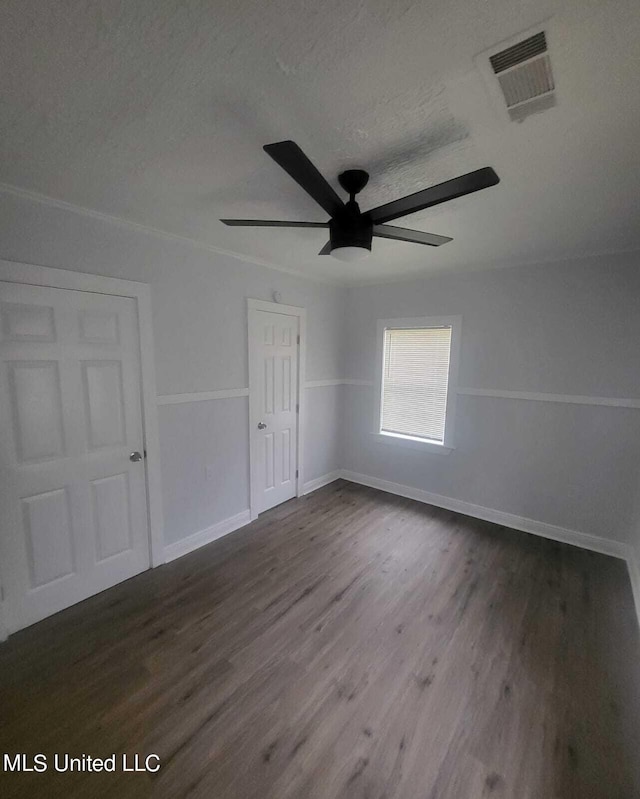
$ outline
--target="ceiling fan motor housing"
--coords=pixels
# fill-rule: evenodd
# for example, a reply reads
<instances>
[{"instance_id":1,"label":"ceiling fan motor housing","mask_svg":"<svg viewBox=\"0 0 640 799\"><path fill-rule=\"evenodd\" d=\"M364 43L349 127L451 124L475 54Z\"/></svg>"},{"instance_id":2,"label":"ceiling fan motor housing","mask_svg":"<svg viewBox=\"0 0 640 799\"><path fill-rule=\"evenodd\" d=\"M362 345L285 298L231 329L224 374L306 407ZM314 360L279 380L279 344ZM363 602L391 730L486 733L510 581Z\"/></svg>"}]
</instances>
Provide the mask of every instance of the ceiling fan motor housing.
<instances>
[{"instance_id":1,"label":"ceiling fan motor housing","mask_svg":"<svg viewBox=\"0 0 640 799\"><path fill-rule=\"evenodd\" d=\"M330 237L332 250L342 247L357 247L366 249L370 251L372 246L373 224L366 216L347 213L331 219L329 224L330 228Z\"/></svg>"}]
</instances>

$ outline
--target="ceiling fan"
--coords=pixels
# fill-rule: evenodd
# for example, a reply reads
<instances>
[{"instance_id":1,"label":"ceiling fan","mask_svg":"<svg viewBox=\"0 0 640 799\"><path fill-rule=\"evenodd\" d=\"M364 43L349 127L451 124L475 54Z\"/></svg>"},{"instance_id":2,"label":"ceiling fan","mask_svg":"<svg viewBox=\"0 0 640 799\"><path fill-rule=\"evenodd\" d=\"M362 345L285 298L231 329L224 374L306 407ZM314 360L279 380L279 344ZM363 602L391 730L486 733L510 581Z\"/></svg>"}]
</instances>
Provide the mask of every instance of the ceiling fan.
<instances>
[{"instance_id":1,"label":"ceiling fan","mask_svg":"<svg viewBox=\"0 0 640 799\"><path fill-rule=\"evenodd\" d=\"M449 237L387 225L389 221L498 184L500 179L492 168L485 167L380 206L362 213L354 197L367 185L370 176L365 170L349 169L338 175L339 184L349 195L349 200L345 203L295 142L288 140L266 145L262 148L331 216L328 222L306 222L238 219L221 219L228 226L329 228L330 239L318 255L331 255L343 261L356 261L370 255L373 236L433 246L439 246L451 241Z\"/></svg>"}]
</instances>

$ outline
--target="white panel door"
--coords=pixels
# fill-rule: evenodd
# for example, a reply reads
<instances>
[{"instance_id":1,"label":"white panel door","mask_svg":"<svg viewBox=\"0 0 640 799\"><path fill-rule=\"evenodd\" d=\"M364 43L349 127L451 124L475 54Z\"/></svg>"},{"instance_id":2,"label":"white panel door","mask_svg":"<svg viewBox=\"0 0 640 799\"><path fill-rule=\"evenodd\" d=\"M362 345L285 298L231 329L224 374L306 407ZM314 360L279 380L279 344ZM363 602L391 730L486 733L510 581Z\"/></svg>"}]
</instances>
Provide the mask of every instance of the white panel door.
<instances>
[{"instance_id":1,"label":"white panel door","mask_svg":"<svg viewBox=\"0 0 640 799\"><path fill-rule=\"evenodd\" d=\"M135 300L84 292L0 282L0 573L4 594L3 608L9 632L20 629L150 567L144 459L133 463L129 454L144 451L140 393L140 369Z\"/></svg>"},{"instance_id":2,"label":"white panel door","mask_svg":"<svg viewBox=\"0 0 640 799\"><path fill-rule=\"evenodd\" d=\"M250 380L250 414L252 459L252 506L261 512L296 496L298 397L298 350L299 317L250 309L249 314Z\"/></svg>"}]
</instances>

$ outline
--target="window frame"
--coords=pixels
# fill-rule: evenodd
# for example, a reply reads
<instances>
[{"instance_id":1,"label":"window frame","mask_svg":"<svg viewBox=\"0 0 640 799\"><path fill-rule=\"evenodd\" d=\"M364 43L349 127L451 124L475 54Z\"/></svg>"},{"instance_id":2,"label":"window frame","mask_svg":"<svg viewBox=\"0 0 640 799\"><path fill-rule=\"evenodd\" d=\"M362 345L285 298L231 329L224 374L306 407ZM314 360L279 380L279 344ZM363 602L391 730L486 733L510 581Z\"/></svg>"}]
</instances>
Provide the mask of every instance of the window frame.
<instances>
[{"instance_id":1,"label":"window frame","mask_svg":"<svg viewBox=\"0 0 640 799\"><path fill-rule=\"evenodd\" d=\"M378 442L394 446L401 446L439 454L449 454L455 447L455 434L456 406L462 323L462 316L427 316L421 317L383 319L377 321L376 388L375 420L372 434ZM385 432L381 430L382 418L384 354L385 330L393 330L431 328L451 326L451 343L448 378L444 441L441 443L404 435Z\"/></svg>"}]
</instances>

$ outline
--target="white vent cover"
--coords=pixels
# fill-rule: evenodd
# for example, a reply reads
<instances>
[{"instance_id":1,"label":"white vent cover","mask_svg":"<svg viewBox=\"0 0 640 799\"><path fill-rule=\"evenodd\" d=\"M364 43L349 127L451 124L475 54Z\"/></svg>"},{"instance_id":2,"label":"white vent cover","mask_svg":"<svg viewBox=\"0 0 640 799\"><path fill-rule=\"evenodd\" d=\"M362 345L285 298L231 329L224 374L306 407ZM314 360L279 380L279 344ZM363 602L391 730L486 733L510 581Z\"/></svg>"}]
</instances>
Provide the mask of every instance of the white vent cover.
<instances>
[{"instance_id":1,"label":"white vent cover","mask_svg":"<svg viewBox=\"0 0 640 799\"><path fill-rule=\"evenodd\" d=\"M541 31L489 57L490 63L502 91L511 119L519 121L530 114L542 110L555 104L554 91L555 87L550 58L548 52L545 32Z\"/></svg>"},{"instance_id":2,"label":"white vent cover","mask_svg":"<svg viewBox=\"0 0 640 799\"><path fill-rule=\"evenodd\" d=\"M550 55L556 35L553 17L549 17L529 29L499 43L475 56L474 61L483 79L496 111L507 121L520 122L527 117L552 107L556 104L557 90L551 67Z\"/></svg>"}]
</instances>

